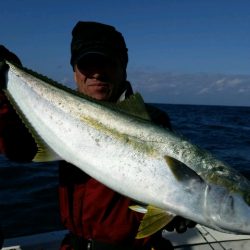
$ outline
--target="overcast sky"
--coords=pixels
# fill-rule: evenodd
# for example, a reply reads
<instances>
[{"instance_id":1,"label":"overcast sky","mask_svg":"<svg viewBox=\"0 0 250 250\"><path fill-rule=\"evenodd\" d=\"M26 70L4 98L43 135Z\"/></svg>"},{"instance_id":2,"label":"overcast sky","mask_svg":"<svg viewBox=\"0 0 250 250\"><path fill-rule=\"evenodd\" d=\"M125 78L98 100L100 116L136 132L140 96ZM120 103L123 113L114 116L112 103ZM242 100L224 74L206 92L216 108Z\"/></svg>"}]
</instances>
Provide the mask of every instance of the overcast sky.
<instances>
[{"instance_id":1,"label":"overcast sky","mask_svg":"<svg viewBox=\"0 0 250 250\"><path fill-rule=\"evenodd\" d=\"M0 42L18 55L22 61L24 65L67 85L74 86L71 66L69 66L71 31L77 21L97 21L113 25L124 35L129 51L128 77L135 89L143 94L147 102L171 103L177 104L242 105L250 107L250 1L246 0L130 0L123 1L115 0L60 0L56 1L50 0L37 1L31 0L10 0L1 2L0 14L1 18L0 29Z\"/></svg>"}]
</instances>

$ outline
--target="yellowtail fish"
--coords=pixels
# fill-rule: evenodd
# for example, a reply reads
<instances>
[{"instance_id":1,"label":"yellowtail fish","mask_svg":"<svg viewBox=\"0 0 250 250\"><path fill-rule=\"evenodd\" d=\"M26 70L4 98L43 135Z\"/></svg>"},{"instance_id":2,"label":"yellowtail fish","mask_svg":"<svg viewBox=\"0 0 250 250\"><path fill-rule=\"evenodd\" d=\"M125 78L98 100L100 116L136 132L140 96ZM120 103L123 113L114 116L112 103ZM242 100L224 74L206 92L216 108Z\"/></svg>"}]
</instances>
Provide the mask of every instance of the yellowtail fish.
<instances>
[{"instance_id":1,"label":"yellowtail fish","mask_svg":"<svg viewBox=\"0 0 250 250\"><path fill-rule=\"evenodd\" d=\"M136 94L121 103L115 104L100 102L78 93L26 69L17 67L8 62L9 67L8 76L5 92L36 140L39 149L34 161L45 161L59 159L63 159L73 164L89 175L116 191L140 203L150 205L145 209L146 214L137 237L144 237L153 233L165 225L176 215L184 217L206 226L220 231L241 234L250 234L250 182L235 170L213 156L208 152L191 143L186 139L169 130L156 125L149 118L143 101L140 95ZM139 210L138 206L131 209Z\"/></svg>"}]
</instances>

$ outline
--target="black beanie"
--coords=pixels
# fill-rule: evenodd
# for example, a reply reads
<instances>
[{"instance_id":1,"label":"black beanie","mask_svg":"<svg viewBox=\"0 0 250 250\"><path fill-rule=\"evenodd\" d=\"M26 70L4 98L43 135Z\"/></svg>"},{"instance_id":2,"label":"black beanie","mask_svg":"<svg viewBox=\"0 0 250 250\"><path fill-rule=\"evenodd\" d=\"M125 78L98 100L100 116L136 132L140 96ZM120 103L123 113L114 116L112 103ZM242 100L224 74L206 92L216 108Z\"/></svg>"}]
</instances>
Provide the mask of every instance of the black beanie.
<instances>
[{"instance_id":1,"label":"black beanie","mask_svg":"<svg viewBox=\"0 0 250 250\"><path fill-rule=\"evenodd\" d=\"M91 53L95 53L105 55L111 57L116 57L120 60L125 71L127 66L128 61L128 57L127 48L123 37L121 33L116 30L113 26L95 22L78 22L75 26L72 31L71 52L71 58L70 62L74 70L74 65L85 55Z\"/></svg>"}]
</instances>

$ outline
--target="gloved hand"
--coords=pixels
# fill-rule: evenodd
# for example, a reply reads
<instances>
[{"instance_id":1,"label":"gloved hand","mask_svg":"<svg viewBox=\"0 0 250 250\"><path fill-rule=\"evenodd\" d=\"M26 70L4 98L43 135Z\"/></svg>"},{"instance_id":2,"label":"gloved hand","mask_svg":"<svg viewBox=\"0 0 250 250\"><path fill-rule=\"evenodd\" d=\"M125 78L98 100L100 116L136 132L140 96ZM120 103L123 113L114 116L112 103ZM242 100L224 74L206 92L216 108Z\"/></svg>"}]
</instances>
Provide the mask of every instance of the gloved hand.
<instances>
[{"instance_id":1,"label":"gloved hand","mask_svg":"<svg viewBox=\"0 0 250 250\"><path fill-rule=\"evenodd\" d=\"M5 59L6 60L18 65L22 65L20 60L15 54L10 51L5 47L2 45L0 45L0 91L6 87L6 74L9 68L9 66L5 63Z\"/></svg>"},{"instance_id":2,"label":"gloved hand","mask_svg":"<svg viewBox=\"0 0 250 250\"><path fill-rule=\"evenodd\" d=\"M21 61L20 60L14 53L10 51L4 46L0 44L0 61L6 60L13 63L18 65L22 65Z\"/></svg>"},{"instance_id":3,"label":"gloved hand","mask_svg":"<svg viewBox=\"0 0 250 250\"><path fill-rule=\"evenodd\" d=\"M171 232L175 230L178 233L184 233L189 228L193 228L198 224L190 220L184 218L180 216L176 216L164 229Z\"/></svg>"},{"instance_id":4,"label":"gloved hand","mask_svg":"<svg viewBox=\"0 0 250 250\"><path fill-rule=\"evenodd\" d=\"M153 250L174 250L174 248L170 241L166 239L161 236L159 237L154 237L152 241L151 242L150 249Z\"/></svg>"},{"instance_id":5,"label":"gloved hand","mask_svg":"<svg viewBox=\"0 0 250 250\"><path fill-rule=\"evenodd\" d=\"M196 223L190 220L184 218L180 216L176 216L167 226L162 229L165 230L166 230L171 232L175 230L178 233L185 233L188 228L192 228L196 226ZM165 238L163 238L163 231L161 230L151 236L150 243L151 249L156 250L161 250L170 249L168 250L174 249L170 241Z\"/></svg>"},{"instance_id":6,"label":"gloved hand","mask_svg":"<svg viewBox=\"0 0 250 250\"><path fill-rule=\"evenodd\" d=\"M5 61L0 61L0 91L6 88L7 81L6 77L7 79L7 72L9 68L8 64L5 63Z\"/></svg>"}]
</instances>

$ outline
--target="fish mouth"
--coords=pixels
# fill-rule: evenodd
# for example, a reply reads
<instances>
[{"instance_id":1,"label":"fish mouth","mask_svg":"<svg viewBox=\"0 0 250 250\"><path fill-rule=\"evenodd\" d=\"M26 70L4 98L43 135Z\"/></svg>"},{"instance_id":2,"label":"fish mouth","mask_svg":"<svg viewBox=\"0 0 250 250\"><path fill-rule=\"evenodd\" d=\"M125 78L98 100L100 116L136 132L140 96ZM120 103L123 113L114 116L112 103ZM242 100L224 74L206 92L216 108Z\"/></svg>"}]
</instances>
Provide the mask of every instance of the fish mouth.
<instances>
[{"instance_id":1,"label":"fish mouth","mask_svg":"<svg viewBox=\"0 0 250 250\"><path fill-rule=\"evenodd\" d=\"M221 208L219 212L218 221L216 222L218 222L217 226L219 226L222 231L229 232L233 231L234 233L243 234L249 234L250 232L250 223L249 221L250 207L245 201L244 197L243 196L236 193L233 193L221 200Z\"/></svg>"}]
</instances>

